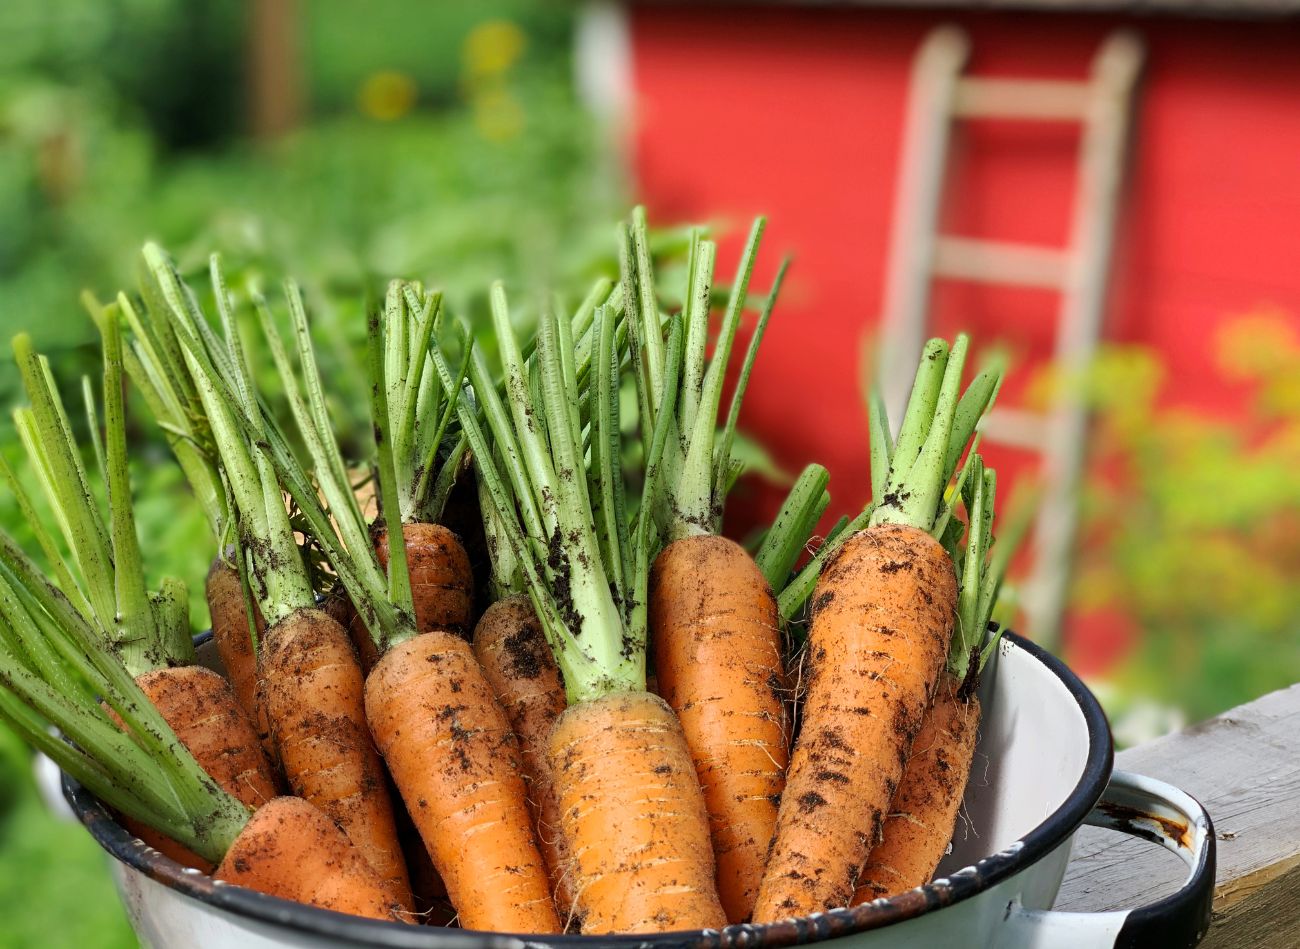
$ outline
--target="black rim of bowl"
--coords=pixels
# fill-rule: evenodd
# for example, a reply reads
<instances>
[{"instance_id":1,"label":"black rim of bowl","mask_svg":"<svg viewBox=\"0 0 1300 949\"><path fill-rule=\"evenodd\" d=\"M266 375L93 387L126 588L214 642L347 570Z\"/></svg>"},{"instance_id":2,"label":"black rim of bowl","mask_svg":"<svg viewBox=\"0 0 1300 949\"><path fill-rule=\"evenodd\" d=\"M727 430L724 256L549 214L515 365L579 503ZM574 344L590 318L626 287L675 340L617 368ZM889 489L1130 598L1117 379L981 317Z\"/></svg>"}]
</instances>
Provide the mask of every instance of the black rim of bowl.
<instances>
[{"instance_id":1,"label":"black rim of bowl","mask_svg":"<svg viewBox=\"0 0 1300 949\"><path fill-rule=\"evenodd\" d=\"M487 949L532 946L592 947L599 940L601 945L663 949L767 949L843 937L920 916L975 896L1039 861L1065 842L1084 820L1105 789L1113 766L1113 745L1108 723L1096 698L1060 660L1026 639L1008 630L1005 638L1047 667L1063 683L1083 714L1089 739L1089 749L1080 779L1060 807L1014 845L948 877L885 900L774 923L733 925L721 930L690 931L642 936L508 935L445 928L417 927L350 916L283 900L240 887L219 883L162 855L125 830L96 798L65 774L63 780L64 794L75 813L99 844L113 857L150 878L214 908L273 926L336 940L399 949L425 949L452 944ZM196 638L196 646L208 641L210 633Z\"/></svg>"}]
</instances>

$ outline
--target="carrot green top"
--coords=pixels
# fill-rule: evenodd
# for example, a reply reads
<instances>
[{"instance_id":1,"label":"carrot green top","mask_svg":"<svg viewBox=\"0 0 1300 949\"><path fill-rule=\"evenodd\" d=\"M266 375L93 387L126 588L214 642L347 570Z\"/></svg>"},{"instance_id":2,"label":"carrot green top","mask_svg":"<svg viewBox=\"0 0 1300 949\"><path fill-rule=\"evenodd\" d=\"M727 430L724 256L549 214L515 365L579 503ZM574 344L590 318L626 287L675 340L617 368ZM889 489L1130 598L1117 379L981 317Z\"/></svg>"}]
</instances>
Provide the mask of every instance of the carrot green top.
<instances>
[{"instance_id":1,"label":"carrot green top","mask_svg":"<svg viewBox=\"0 0 1300 949\"><path fill-rule=\"evenodd\" d=\"M109 805L168 835L214 863L220 860L249 817L247 808L212 782L138 687L131 672L104 641L99 631L40 571L8 535L0 531L0 719Z\"/></svg>"},{"instance_id":2,"label":"carrot green top","mask_svg":"<svg viewBox=\"0 0 1300 949\"><path fill-rule=\"evenodd\" d=\"M269 624L315 603L315 591L293 531L306 532L328 560L381 650L416 634L402 531L392 531L387 575L380 565L333 432L301 292L292 280L284 284L297 360L296 369L267 302L258 292L252 295L256 313L312 468L302 465L255 387L218 259L214 254L210 268L222 333L218 337L158 246L147 245L144 256L158 283L166 289L167 313L210 426L249 552L256 596ZM407 434L415 429L407 408L419 409L419 389L391 388L386 380L385 324L376 313L368 322L372 409L381 501L386 512L401 509L393 444L389 436L394 418ZM428 350L423 334L432 321L437 301L419 307L415 328L418 344L393 348L415 365ZM283 500L287 492L294 502L298 519L292 523ZM449 417L445 409L439 424L431 424L434 439ZM411 328L404 314L393 333ZM402 379L424 379L422 371L413 371ZM390 391L400 398L396 409L390 406Z\"/></svg>"},{"instance_id":3,"label":"carrot green top","mask_svg":"<svg viewBox=\"0 0 1300 949\"><path fill-rule=\"evenodd\" d=\"M36 354L26 333L18 335L12 345L31 406L15 410L16 427L70 556L54 541L17 476L0 458L0 469L53 570L68 604L97 632L101 642L135 675L157 668L194 662L185 585L179 580L167 577L156 594L148 591L132 507L126 443L121 332L117 307L109 306L98 316L103 348L103 435L90 381L83 378L83 392L99 481L106 490L109 510L106 520L45 357Z\"/></svg>"},{"instance_id":4,"label":"carrot green top","mask_svg":"<svg viewBox=\"0 0 1300 949\"><path fill-rule=\"evenodd\" d=\"M641 346L636 320L629 314L619 323L624 294L609 292L591 308L590 329L574 340L585 321L581 313L560 318L549 303L542 308L534 353L526 359L512 323L504 289L498 282L490 293L493 322L504 375L501 393L483 358L471 361L469 377L474 393L458 402L462 428L470 442L488 505L487 515L518 567L564 676L570 702L578 703L610 692L645 690L646 594L652 548L658 539L650 516L681 367L682 323L674 319L667 339L658 341L666 354L660 386L661 422L651 427L642 415L641 438L644 480L636 514L629 512L621 466L625 440L620 421L619 391L626 346L634 361ZM438 352L433 353L447 386L452 380Z\"/></svg>"},{"instance_id":5,"label":"carrot green top","mask_svg":"<svg viewBox=\"0 0 1300 949\"><path fill-rule=\"evenodd\" d=\"M882 399L877 389L870 393L870 433L872 498L863 511L852 520L842 519L830 533L817 554L778 594L778 612L786 621L795 615L809 598L826 561L851 534L866 527L886 523L905 524L919 528L942 540L961 528L951 517L963 496L964 487L978 459L978 422L992 405L1001 381L1001 368L996 364L978 373L963 393L960 386L969 342L967 336L959 335L951 347L943 339L932 339L925 345L898 437L891 437Z\"/></svg>"},{"instance_id":6,"label":"carrot green top","mask_svg":"<svg viewBox=\"0 0 1300 949\"><path fill-rule=\"evenodd\" d=\"M669 356L663 332L664 319L657 293L644 209L639 207L632 212L631 228L619 228L621 292L642 345L630 351L641 419L652 429L664 415L668 430L660 464L662 488L655 506L655 519L667 542L693 535L719 532L724 498L742 470L731 454L740 410L752 369L789 262L783 261L764 303L742 363L725 422L717 426L724 383L766 219L755 219L738 266L711 360L708 355L716 244L691 231L681 318L685 342L675 392L668 392L664 384Z\"/></svg>"}]
</instances>

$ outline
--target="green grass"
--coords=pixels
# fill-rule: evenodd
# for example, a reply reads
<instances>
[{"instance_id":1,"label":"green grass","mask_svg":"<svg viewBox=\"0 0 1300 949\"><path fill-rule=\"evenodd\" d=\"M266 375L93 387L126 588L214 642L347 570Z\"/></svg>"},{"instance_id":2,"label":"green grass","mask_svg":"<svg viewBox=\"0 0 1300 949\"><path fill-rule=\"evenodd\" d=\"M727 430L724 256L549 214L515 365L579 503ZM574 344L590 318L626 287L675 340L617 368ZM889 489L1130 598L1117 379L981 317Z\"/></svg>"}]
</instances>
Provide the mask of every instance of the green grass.
<instances>
[{"instance_id":1,"label":"green grass","mask_svg":"<svg viewBox=\"0 0 1300 949\"><path fill-rule=\"evenodd\" d=\"M87 946L105 949L137 945L107 871L107 856L81 826L52 816L41 799L32 777L30 756L24 744L0 725L0 920L0 949L27 949L31 947L80 949Z\"/></svg>"}]
</instances>

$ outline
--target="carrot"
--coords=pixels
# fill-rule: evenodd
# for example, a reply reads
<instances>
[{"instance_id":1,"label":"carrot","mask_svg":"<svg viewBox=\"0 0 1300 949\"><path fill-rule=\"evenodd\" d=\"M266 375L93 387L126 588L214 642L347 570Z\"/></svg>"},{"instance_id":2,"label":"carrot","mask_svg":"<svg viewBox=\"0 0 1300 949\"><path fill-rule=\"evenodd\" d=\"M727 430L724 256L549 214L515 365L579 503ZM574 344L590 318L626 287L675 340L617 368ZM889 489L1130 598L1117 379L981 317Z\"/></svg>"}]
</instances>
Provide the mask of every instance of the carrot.
<instances>
[{"instance_id":1,"label":"carrot","mask_svg":"<svg viewBox=\"0 0 1300 949\"><path fill-rule=\"evenodd\" d=\"M974 454L968 459L950 503L943 492L978 418L989 402L995 382L981 375L958 405L967 340L960 336L951 351L941 339L927 343L897 445L887 445L888 477L877 467L872 473L883 481L866 528L849 536L823 566L813 595L809 645L809 677L800 731L793 750L770 859L760 886L754 920L764 922L849 905L868 852L880 841L883 824L948 654L959 603L954 562L937 537L944 536Z\"/></svg>"},{"instance_id":2,"label":"carrot","mask_svg":"<svg viewBox=\"0 0 1300 949\"><path fill-rule=\"evenodd\" d=\"M230 686L221 676L203 667L191 666L155 670L136 676L136 683L158 710L181 742L220 787L253 810L277 795L275 782L250 721L235 700Z\"/></svg>"},{"instance_id":3,"label":"carrot","mask_svg":"<svg viewBox=\"0 0 1300 949\"><path fill-rule=\"evenodd\" d=\"M219 787L253 810L277 795L276 783L250 722L236 701L230 685L220 675L202 667L190 666L155 670L136 676L136 683L175 733L178 739ZM151 846L180 863L210 873L214 864L142 822L126 816L124 825Z\"/></svg>"},{"instance_id":4,"label":"carrot","mask_svg":"<svg viewBox=\"0 0 1300 949\"><path fill-rule=\"evenodd\" d=\"M469 632L472 620L473 598L473 580L468 557L459 539L452 531L438 524L423 522L411 522L402 524L417 629L423 633L437 629L450 630L464 635ZM389 559L388 530L376 531L375 548L380 566L387 571Z\"/></svg>"},{"instance_id":5,"label":"carrot","mask_svg":"<svg viewBox=\"0 0 1300 949\"><path fill-rule=\"evenodd\" d=\"M257 669L256 660L239 572L225 557L218 556L213 562L206 579L205 592L210 614L213 639L224 669L240 705L252 717L256 716ZM257 609L255 615L257 635L260 639L265 633L265 620Z\"/></svg>"},{"instance_id":6,"label":"carrot","mask_svg":"<svg viewBox=\"0 0 1300 949\"><path fill-rule=\"evenodd\" d=\"M1032 517L1033 504L1018 503L1003 542L990 553L995 541L992 531L996 492L996 473L976 457L972 460L963 498L969 517L964 545L951 541L947 548L963 574L957 609L958 621L945 672L919 732L883 829L883 838L871 853L858 883L855 903L895 894L930 881L948 846L970 773L982 710L976 691L981 670L992 653L993 643L983 643L1007 566Z\"/></svg>"},{"instance_id":7,"label":"carrot","mask_svg":"<svg viewBox=\"0 0 1300 949\"><path fill-rule=\"evenodd\" d=\"M511 729L468 645L453 633L432 631L389 648L372 673L366 685L367 713L378 745L422 835L464 928L527 933L552 933L560 931L545 866L538 855L524 793L517 748Z\"/></svg>"},{"instance_id":8,"label":"carrot","mask_svg":"<svg viewBox=\"0 0 1300 949\"><path fill-rule=\"evenodd\" d=\"M390 890L393 899L408 910L414 907L379 757L367 730L363 697L363 676L347 632L316 604L316 596L284 504L283 465L290 454L283 434L258 402L217 257L212 258L210 269L224 335L219 337L185 301L189 296L159 247L147 245L145 260L163 292L168 316L181 346L245 533L249 538L251 586L268 626L258 654L258 674L269 722L289 786L338 822ZM255 300L265 327L271 319L264 300ZM298 506L320 502L314 493L309 503L298 484ZM317 525L314 540L319 541L330 527ZM348 503L355 507L349 484Z\"/></svg>"},{"instance_id":9,"label":"carrot","mask_svg":"<svg viewBox=\"0 0 1300 949\"><path fill-rule=\"evenodd\" d=\"M655 666L660 693L677 713L693 757L709 811L720 896L730 922L744 921L751 913L773 832L788 757L781 636L773 593L751 557L738 544L719 536L702 535L681 539L664 548L655 561L650 580L650 622Z\"/></svg>"},{"instance_id":10,"label":"carrot","mask_svg":"<svg viewBox=\"0 0 1300 949\"><path fill-rule=\"evenodd\" d=\"M573 887L585 909L583 932L648 933L723 926L727 921L716 894L707 813L681 727L670 707L661 699L646 692L618 692L574 706L560 717L548 745L566 833L573 853Z\"/></svg>"},{"instance_id":11,"label":"carrot","mask_svg":"<svg viewBox=\"0 0 1300 949\"><path fill-rule=\"evenodd\" d=\"M458 410L488 505L504 548L520 572L563 678L569 707L555 724L547 749L548 765L561 806L561 830L568 843L576 912L586 933L663 931L724 926L726 918L718 899L704 801L680 727L665 702L645 692L646 602L658 465L669 430L682 346L682 323L675 319L669 333L663 385L665 407L654 424L643 414L642 447L646 473L636 519L626 519L617 392L622 361L613 308L607 302L594 308L587 392L579 388L571 321L545 309L541 317L535 354L526 363L511 323L503 287L493 286L490 302L504 373L504 403L482 359L470 362L469 378L478 404L462 397ZM583 408L589 417L590 452L585 451ZM480 407L495 444L489 444L477 415ZM627 338L634 354L635 327L627 323ZM440 375L450 382L450 373L435 353Z\"/></svg>"},{"instance_id":12,"label":"carrot","mask_svg":"<svg viewBox=\"0 0 1300 949\"><path fill-rule=\"evenodd\" d=\"M340 825L404 908L413 905L391 804L386 791L382 766L368 730L364 706L364 680L346 631L322 610L299 608L269 628L258 666L265 688L268 717L273 724L280 757L293 792L314 804Z\"/></svg>"},{"instance_id":13,"label":"carrot","mask_svg":"<svg viewBox=\"0 0 1300 949\"><path fill-rule=\"evenodd\" d=\"M346 914L384 920L404 921L404 909L393 901L389 891L347 837L323 812L298 797L277 797L258 810L231 845L214 874L216 879L274 896Z\"/></svg>"},{"instance_id":14,"label":"carrot","mask_svg":"<svg viewBox=\"0 0 1300 949\"><path fill-rule=\"evenodd\" d=\"M570 911L573 903L566 838L560 833L560 808L548 766L546 748L553 726L567 705L563 681L528 596L517 594L496 601L480 618L473 635L473 651L495 696L503 707L520 746L522 774L557 908L562 914Z\"/></svg>"},{"instance_id":15,"label":"carrot","mask_svg":"<svg viewBox=\"0 0 1300 949\"><path fill-rule=\"evenodd\" d=\"M902 778L883 824L881 842L872 849L857 883L852 905L892 896L930 881L951 839L974 754L981 706L976 696L962 697L961 681L945 673L915 739Z\"/></svg>"},{"instance_id":16,"label":"carrot","mask_svg":"<svg viewBox=\"0 0 1300 949\"><path fill-rule=\"evenodd\" d=\"M649 627L659 691L678 715L704 792L716 860L718 891L729 922L744 922L751 914L774 828L787 759L787 728L783 698L785 678L776 603L766 577L750 555L736 543L718 536L725 496L738 470L729 455L741 401L785 272L783 264L766 299L743 362L727 419L718 431L723 384L764 222L759 218L751 232L711 361L707 360L711 292L716 246L693 232L687 264L684 367L675 400L652 391L669 355L657 346L646 346L651 382L646 394L655 413L673 405L672 429L660 463L665 472L662 498L655 509L657 526L668 542L655 559L649 584ZM661 334L644 211L634 210L630 247L621 260L625 298L639 304L640 332L647 343Z\"/></svg>"}]
</instances>

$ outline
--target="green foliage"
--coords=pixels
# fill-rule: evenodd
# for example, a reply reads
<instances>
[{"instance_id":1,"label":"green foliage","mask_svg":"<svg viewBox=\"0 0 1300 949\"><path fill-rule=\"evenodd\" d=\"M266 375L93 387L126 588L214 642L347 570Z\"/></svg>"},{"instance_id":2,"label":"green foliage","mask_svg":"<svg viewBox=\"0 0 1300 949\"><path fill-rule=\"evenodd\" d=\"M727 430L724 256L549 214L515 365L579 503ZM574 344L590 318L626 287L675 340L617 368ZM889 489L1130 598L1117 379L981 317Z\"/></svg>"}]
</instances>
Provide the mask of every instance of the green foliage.
<instances>
[{"instance_id":1,"label":"green foliage","mask_svg":"<svg viewBox=\"0 0 1300 949\"><path fill-rule=\"evenodd\" d=\"M105 949L127 949L137 945L106 870L106 855L78 822L65 822L48 811L35 790L27 754L9 730L0 727L0 787L4 788L0 811L0 911L6 923L0 928L0 949L25 949L32 946L66 949L93 946Z\"/></svg>"},{"instance_id":2,"label":"green foliage","mask_svg":"<svg viewBox=\"0 0 1300 949\"><path fill-rule=\"evenodd\" d=\"M1112 349L1100 358L1088 387L1099 414L1094 472L1085 495L1085 536L1075 586L1076 605L1086 609L1112 609L1135 619L1137 643L1113 677L1119 692L1147 696L1182 710L1195 721L1300 679L1300 540L1300 342L1292 317L1265 313L1230 321L1214 342L1223 372L1241 384L1248 405L1245 420L1224 421L1161 403L1162 374L1157 355L1135 347Z\"/></svg>"}]
</instances>

